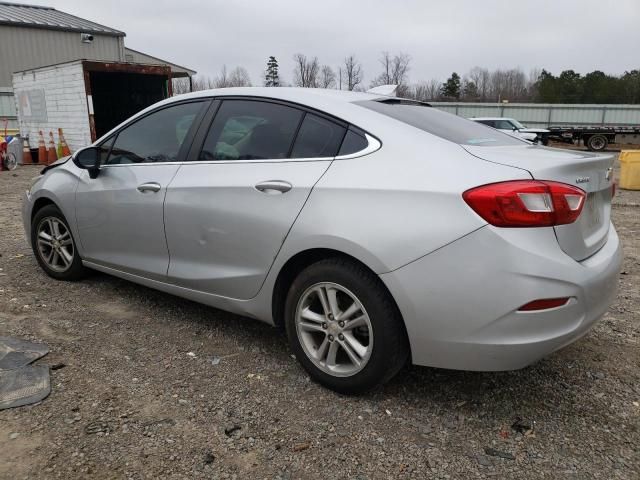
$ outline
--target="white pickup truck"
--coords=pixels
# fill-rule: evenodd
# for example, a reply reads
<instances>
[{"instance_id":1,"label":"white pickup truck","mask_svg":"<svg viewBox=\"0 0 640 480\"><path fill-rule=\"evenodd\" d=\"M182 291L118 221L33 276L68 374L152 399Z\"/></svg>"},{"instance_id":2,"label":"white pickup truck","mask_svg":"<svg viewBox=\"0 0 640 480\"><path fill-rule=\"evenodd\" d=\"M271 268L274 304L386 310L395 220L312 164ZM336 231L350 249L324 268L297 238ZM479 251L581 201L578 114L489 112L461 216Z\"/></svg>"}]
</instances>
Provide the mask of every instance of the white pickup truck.
<instances>
[{"instance_id":1,"label":"white pickup truck","mask_svg":"<svg viewBox=\"0 0 640 480\"><path fill-rule=\"evenodd\" d=\"M540 128L528 128L518 121L512 118L502 117L473 117L469 119L481 123L532 142L541 143L547 146L548 140L549 130Z\"/></svg>"}]
</instances>

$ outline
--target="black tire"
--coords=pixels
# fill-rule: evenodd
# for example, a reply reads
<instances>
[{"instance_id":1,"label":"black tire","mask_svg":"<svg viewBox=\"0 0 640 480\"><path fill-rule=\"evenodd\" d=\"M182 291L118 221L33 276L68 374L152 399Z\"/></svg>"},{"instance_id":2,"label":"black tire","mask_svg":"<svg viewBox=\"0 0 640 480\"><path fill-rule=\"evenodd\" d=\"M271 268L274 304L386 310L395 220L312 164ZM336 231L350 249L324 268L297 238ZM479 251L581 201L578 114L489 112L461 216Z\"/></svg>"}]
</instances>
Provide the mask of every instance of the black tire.
<instances>
[{"instance_id":1,"label":"black tire","mask_svg":"<svg viewBox=\"0 0 640 480\"><path fill-rule=\"evenodd\" d=\"M608 144L608 138L604 135L597 134L589 137L586 142L587 148L591 151L603 151L607 148Z\"/></svg>"},{"instance_id":2,"label":"black tire","mask_svg":"<svg viewBox=\"0 0 640 480\"><path fill-rule=\"evenodd\" d=\"M395 303L379 278L365 267L353 261L338 257L320 261L309 266L300 273L290 287L285 304L285 325L290 346L300 363L313 379L327 388L343 394L358 394L390 380L407 362L410 350L406 332L401 315ZM296 310L304 294L310 287L323 282L335 283L347 289L355 295L366 311L371 324L373 341L370 356L362 369L350 376L336 376L321 370L307 355L296 330Z\"/></svg>"},{"instance_id":3,"label":"black tire","mask_svg":"<svg viewBox=\"0 0 640 480\"><path fill-rule=\"evenodd\" d=\"M86 276L87 270L82 264L82 260L76 247L76 243L70 228L64 216L57 206L49 204L45 206L36 212L33 218L31 226L31 245L36 259L41 268L51 277L58 280L69 281L75 281L80 280ZM72 249L72 259L68 267L63 270L56 270L51 267L43 256L44 254L39 247L38 242L38 236L41 226L49 219L56 219L64 225L69 233Z\"/></svg>"}]
</instances>

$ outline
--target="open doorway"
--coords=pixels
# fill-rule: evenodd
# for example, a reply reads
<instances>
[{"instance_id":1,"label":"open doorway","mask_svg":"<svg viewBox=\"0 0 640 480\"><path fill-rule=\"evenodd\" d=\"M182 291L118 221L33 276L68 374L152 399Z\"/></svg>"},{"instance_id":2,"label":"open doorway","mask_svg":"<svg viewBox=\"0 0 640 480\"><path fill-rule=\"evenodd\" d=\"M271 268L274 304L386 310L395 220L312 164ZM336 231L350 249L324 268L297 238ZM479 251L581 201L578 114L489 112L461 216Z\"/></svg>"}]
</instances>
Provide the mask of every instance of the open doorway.
<instances>
[{"instance_id":1,"label":"open doorway","mask_svg":"<svg viewBox=\"0 0 640 480\"><path fill-rule=\"evenodd\" d=\"M95 139L100 137L129 117L143 109L169 96L167 76L154 74L123 72L99 71L89 71L90 92L94 111L93 119L95 131Z\"/></svg>"}]
</instances>

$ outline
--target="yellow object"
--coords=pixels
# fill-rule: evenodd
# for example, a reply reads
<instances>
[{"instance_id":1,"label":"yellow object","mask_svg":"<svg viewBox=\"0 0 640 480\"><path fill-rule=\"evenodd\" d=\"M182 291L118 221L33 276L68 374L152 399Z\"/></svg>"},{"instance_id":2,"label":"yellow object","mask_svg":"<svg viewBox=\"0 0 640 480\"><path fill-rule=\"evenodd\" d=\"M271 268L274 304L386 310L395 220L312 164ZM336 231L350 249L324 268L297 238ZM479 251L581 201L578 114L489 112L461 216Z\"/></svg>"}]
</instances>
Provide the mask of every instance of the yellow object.
<instances>
[{"instance_id":1,"label":"yellow object","mask_svg":"<svg viewBox=\"0 0 640 480\"><path fill-rule=\"evenodd\" d=\"M619 158L621 167L619 187L623 189L632 190L640 190L640 150L624 150L620 152Z\"/></svg>"}]
</instances>

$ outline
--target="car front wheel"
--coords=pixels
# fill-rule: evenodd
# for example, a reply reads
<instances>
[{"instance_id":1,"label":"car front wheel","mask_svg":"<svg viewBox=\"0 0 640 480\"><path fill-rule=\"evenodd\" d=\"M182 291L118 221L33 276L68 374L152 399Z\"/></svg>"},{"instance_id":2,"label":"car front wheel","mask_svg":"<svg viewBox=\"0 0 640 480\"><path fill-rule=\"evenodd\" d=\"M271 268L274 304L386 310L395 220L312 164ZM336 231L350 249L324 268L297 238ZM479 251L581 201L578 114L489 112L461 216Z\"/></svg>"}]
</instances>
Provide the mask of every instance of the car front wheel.
<instances>
[{"instance_id":1,"label":"car front wheel","mask_svg":"<svg viewBox=\"0 0 640 480\"><path fill-rule=\"evenodd\" d=\"M409 350L405 329L397 307L378 277L360 264L341 258L334 258L321 261L311 265L301 272L292 284L287 297L285 309L287 334L291 347L301 364L314 379L323 385L340 393L353 394L365 391L392 378L406 362Z\"/></svg>"},{"instance_id":2,"label":"car front wheel","mask_svg":"<svg viewBox=\"0 0 640 480\"><path fill-rule=\"evenodd\" d=\"M32 221L31 236L32 249L41 268L51 277L60 280L78 280L84 277L86 270L78 253L71 230L61 211L55 205L47 205L36 212Z\"/></svg>"}]
</instances>

